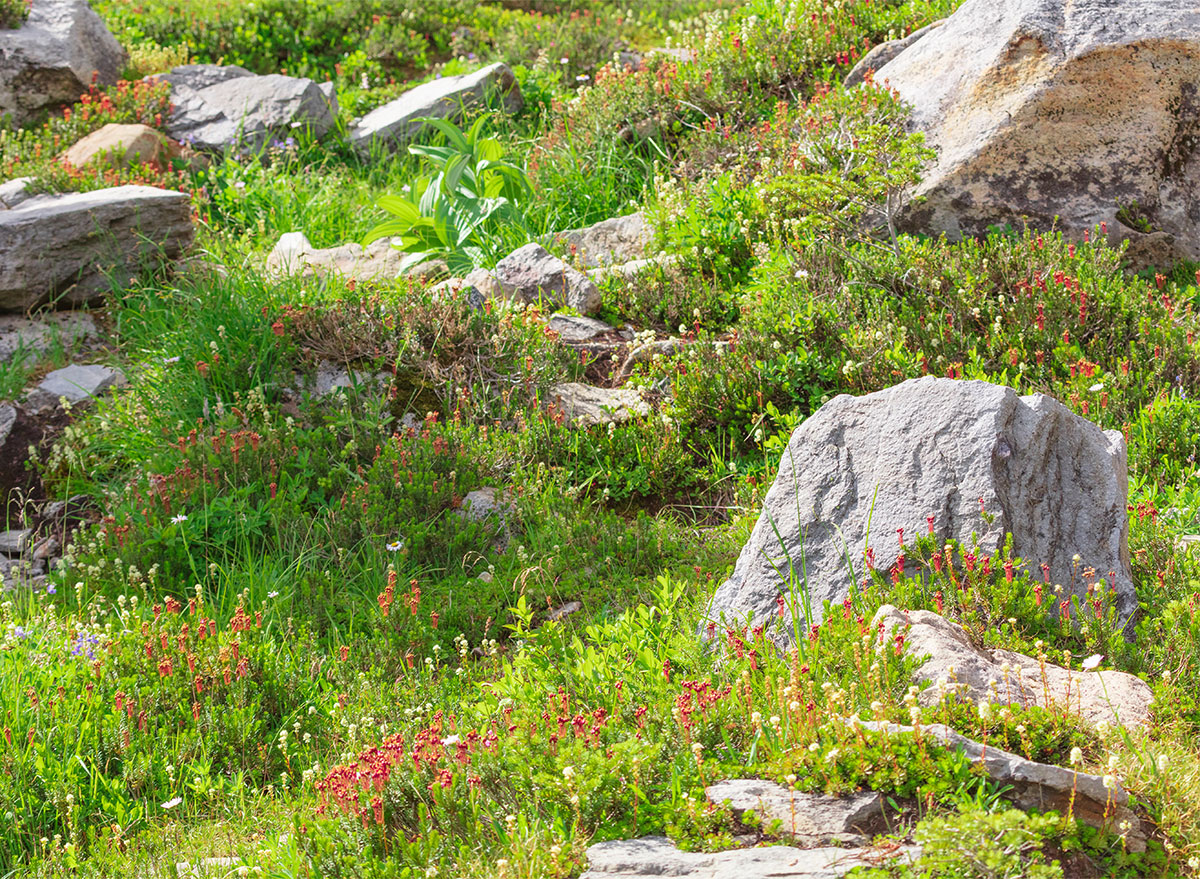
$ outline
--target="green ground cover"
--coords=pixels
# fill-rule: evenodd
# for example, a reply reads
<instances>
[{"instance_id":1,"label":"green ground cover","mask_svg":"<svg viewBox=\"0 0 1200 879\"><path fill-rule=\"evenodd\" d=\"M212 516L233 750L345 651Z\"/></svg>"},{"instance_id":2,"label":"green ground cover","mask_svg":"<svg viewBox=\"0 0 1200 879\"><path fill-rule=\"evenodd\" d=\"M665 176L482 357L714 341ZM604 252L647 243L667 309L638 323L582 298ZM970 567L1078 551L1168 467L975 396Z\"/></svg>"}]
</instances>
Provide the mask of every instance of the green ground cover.
<instances>
[{"instance_id":1,"label":"green ground cover","mask_svg":"<svg viewBox=\"0 0 1200 879\"><path fill-rule=\"evenodd\" d=\"M111 360L129 375L130 387L83 410L32 462L49 497L90 496L99 520L76 532L59 568L38 591L13 590L0 605L0 874L169 875L175 862L228 855L261 876L577 877L589 843L661 832L692 848L732 846L730 815L704 808L704 784L746 773L829 793L865 787L887 793L898 837L915 830L927 847L926 875L1063 875L1054 862L1087 855L1102 875L1189 875L1200 860L1199 567L1177 540L1198 528L1200 419L1196 265L1163 266L1137 277L1101 239L1071 245L1052 230L1008 229L959 243L889 234L885 203L915 186L928 151L904 129L905 109L881 89L844 92L837 83L864 48L947 14L950 0L772 0L612 4L274 0L256 3L104 0L95 6L131 51L132 77L191 59L335 79L344 123L416 81L502 59L514 65L528 105L515 119L487 113L481 126L530 184L513 217L481 231L491 243L467 256L483 265L529 239L643 208L677 265L604 287L604 318L683 341L677 354L637 365L630 380L656 400L655 415L618 426L575 429L544 410L548 389L560 381L612 379L619 364L581 357L546 334L538 309L475 308L419 283L267 278L261 260L282 233L302 230L317 247L361 239L388 216L376 201L414 186L429 166L416 155L356 157L340 133L320 144L305 137L213 164L67 174L51 158L108 120L160 125L169 98L146 84L116 86L27 131L0 130L0 169L56 190L139 180L184 189L195 199L201 257L176 270L117 280L103 307ZM718 631L726 651L703 650L696 636L706 599L732 567L793 428L836 393L866 393L924 374L982 379L1052 396L1129 440L1131 549L1140 609L1132 642L1114 631L1109 611L1076 608L1076 625L1044 615L1029 563L964 573L961 548L914 545L920 577L876 579L784 657L759 632ZM868 620L887 601L960 619L977 640L1075 665L1092 653L1154 687L1154 723L1145 732L1096 731L1061 711L913 709L906 656L877 648ZM942 723L1038 759L1117 775L1158 829L1146 854L1128 853L1120 834L1014 812L957 756L921 741L853 732L846 717ZM508 524L461 516L462 497L488 485L510 490ZM613 54L670 42L698 49L693 64L658 56L636 71L611 64ZM357 385L328 398L299 390L323 360L351 370ZM965 854L995 842L1008 872L980 873ZM19 386L38 364L29 357L0 375L0 390ZM560 621L551 612L571 600L583 610ZM805 585L790 583L793 613Z\"/></svg>"}]
</instances>

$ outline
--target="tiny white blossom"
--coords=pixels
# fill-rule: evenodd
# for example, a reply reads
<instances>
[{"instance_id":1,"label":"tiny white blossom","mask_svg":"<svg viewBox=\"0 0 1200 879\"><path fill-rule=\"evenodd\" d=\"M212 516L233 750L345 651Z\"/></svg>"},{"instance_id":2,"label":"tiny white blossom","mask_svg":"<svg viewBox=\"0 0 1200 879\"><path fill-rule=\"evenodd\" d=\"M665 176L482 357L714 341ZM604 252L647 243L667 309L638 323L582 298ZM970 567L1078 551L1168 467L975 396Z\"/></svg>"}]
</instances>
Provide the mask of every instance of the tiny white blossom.
<instances>
[{"instance_id":1,"label":"tiny white blossom","mask_svg":"<svg viewBox=\"0 0 1200 879\"><path fill-rule=\"evenodd\" d=\"M170 521L173 524L179 524L188 520L188 516L182 513L172 517Z\"/></svg>"}]
</instances>

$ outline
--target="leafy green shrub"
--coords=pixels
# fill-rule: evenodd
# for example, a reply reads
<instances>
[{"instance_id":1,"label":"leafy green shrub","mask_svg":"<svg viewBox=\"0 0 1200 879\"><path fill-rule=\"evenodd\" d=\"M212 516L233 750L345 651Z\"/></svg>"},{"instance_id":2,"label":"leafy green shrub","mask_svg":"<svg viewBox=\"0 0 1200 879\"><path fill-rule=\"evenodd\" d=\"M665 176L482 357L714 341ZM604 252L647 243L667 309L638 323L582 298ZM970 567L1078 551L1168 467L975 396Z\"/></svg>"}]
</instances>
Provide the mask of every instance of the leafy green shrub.
<instances>
[{"instance_id":1,"label":"leafy green shrub","mask_svg":"<svg viewBox=\"0 0 1200 879\"><path fill-rule=\"evenodd\" d=\"M429 161L437 175L418 177L411 185L411 196L390 195L379 197L378 205L396 218L375 226L365 238L365 244L388 236L399 240L393 243L408 253L401 262L401 271L432 259L444 259L454 274L461 275L485 263L494 263L508 252L512 234L501 236L502 229L522 226L521 204L529 191L529 180L522 169L501 159L504 150L498 139L481 136L488 117L481 115L466 133L445 119L424 119L447 138L444 146L410 145L408 151Z\"/></svg>"},{"instance_id":2,"label":"leafy green shrub","mask_svg":"<svg viewBox=\"0 0 1200 879\"><path fill-rule=\"evenodd\" d=\"M19 28L23 23L28 13L32 0L0 0L0 30Z\"/></svg>"},{"instance_id":3,"label":"leafy green shrub","mask_svg":"<svg viewBox=\"0 0 1200 879\"><path fill-rule=\"evenodd\" d=\"M1061 819L1053 814L1035 816L1017 809L990 812L973 810L945 817L927 819L916 826L914 837L922 847L922 854L911 871L900 870L901 875L933 875L951 879L1061 879L1063 872L1057 862L1047 863L1042 853L1043 847L1061 833Z\"/></svg>"}]
</instances>

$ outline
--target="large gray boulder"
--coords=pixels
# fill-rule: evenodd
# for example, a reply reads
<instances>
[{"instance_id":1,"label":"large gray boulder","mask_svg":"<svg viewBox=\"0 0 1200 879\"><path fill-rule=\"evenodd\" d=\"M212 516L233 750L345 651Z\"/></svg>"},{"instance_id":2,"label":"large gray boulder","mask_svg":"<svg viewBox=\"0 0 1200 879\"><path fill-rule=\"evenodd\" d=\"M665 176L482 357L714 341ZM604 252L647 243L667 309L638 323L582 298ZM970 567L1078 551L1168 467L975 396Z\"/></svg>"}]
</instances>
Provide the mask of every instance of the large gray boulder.
<instances>
[{"instance_id":1,"label":"large gray boulder","mask_svg":"<svg viewBox=\"0 0 1200 879\"><path fill-rule=\"evenodd\" d=\"M1200 254L1200 115L1200 5L1156 0L1006 0L968 0L950 17L877 70L874 81L895 90L913 109L913 122L939 154L916 193L925 201L911 205L901 220L904 228L959 236L983 233L993 224L1021 224L1024 216L1043 229L1055 223L1074 237L1104 221L1110 238L1130 237L1133 258L1197 258Z\"/></svg>"},{"instance_id":2,"label":"large gray boulder","mask_svg":"<svg viewBox=\"0 0 1200 879\"><path fill-rule=\"evenodd\" d=\"M307 127L319 138L334 128L336 120L336 97L311 79L272 74L259 76L241 67L203 64L176 67L169 73L154 78L171 84L173 109L166 127L169 136L199 149L221 151L235 148L256 151L294 134L298 128Z\"/></svg>"},{"instance_id":3,"label":"large gray boulder","mask_svg":"<svg viewBox=\"0 0 1200 879\"><path fill-rule=\"evenodd\" d=\"M718 782L705 788L706 797L715 806L727 805L735 818L741 821L747 811L754 812L766 827L777 821L778 835L787 837L806 848L831 845L856 846L866 845L873 836L887 829L882 794L872 791L864 791L841 796L796 791L773 782L759 779L735 779Z\"/></svg>"},{"instance_id":4,"label":"large gray boulder","mask_svg":"<svg viewBox=\"0 0 1200 879\"><path fill-rule=\"evenodd\" d=\"M479 107L496 100L507 113L517 113L523 106L523 99L513 71L504 63L495 63L472 73L436 79L413 88L394 100L370 112L355 125L349 135L350 142L360 153L369 154L373 146L388 152L400 149L412 142L425 125L421 117L443 118L458 122L467 110Z\"/></svg>"},{"instance_id":5,"label":"large gray boulder","mask_svg":"<svg viewBox=\"0 0 1200 879\"><path fill-rule=\"evenodd\" d=\"M1045 395L1018 396L1012 389L982 382L925 377L860 397L839 396L822 407L793 432L759 519L728 580L719 587L708 608L709 620L773 622L777 597L793 590L801 607L806 587L814 622L821 622L823 601L840 602L865 571L864 550L872 548L876 569L892 569L899 553L896 529L925 534L929 515L939 540L956 539L969 547L976 533L982 554L999 551L1008 532L1013 534L1013 552L1040 574L1039 565L1048 563L1052 582L1085 595L1081 571L1090 565L1106 580L1113 571L1119 615L1127 620L1136 607L1128 547L1126 447L1120 432L1103 430ZM1073 575L1075 554L1080 555L1079 571Z\"/></svg>"},{"instance_id":6,"label":"large gray boulder","mask_svg":"<svg viewBox=\"0 0 1200 879\"><path fill-rule=\"evenodd\" d=\"M883 605L872 620L872 628L888 633L897 630L904 633L904 650L923 662L913 673L914 682L930 685L917 697L920 704L929 708L947 697L975 705L981 702L1060 709L1096 724L1104 723L1111 726L1142 727L1151 721L1150 705L1155 697L1150 686L1136 676L1118 671L1077 671L1008 650L987 650L973 643L962 626L931 611L903 611L891 605Z\"/></svg>"},{"instance_id":7,"label":"large gray boulder","mask_svg":"<svg viewBox=\"0 0 1200 879\"><path fill-rule=\"evenodd\" d=\"M108 273L127 277L129 271L148 261L179 258L194 239L190 198L182 193L145 186L130 185L90 192L35 196L19 203L15 209L0 210L0 311L25 312L51 300L58 305L76 305L92 300L109 289Z\"/></svg>"},{"instance_id":8,"label":"large gray boulder","mask_svg":"<svg viewBox=\"0 0 1200 879\"><path fill-rule=\"evenodd\" d=\"M30 122L42 113L79 100L91 84L112 85L116 82L126 62L125 52L86 0L35 0L26 21L20 28L0 31L0 115L11 114L18 127Z\"/></svg>"}]
</instances>

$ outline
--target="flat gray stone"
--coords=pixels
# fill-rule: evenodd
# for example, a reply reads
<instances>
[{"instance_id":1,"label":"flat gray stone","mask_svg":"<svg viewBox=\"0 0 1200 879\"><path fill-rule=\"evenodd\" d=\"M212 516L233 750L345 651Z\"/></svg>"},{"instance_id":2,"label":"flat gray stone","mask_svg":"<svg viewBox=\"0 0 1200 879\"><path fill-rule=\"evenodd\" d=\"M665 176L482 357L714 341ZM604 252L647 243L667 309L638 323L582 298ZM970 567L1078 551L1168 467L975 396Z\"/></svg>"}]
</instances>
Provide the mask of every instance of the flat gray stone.
<instances>
[{"instance_id":1,"label":"flat gray stone","mask_svg":"<svg viewBox=\"0 0 1200 879\"><path fill-rule=\"evenodd\" d=\"M779 833L808 848L839 844L865 845L875 833L884 831L883 799L879 792L861 792L842 797L793 791L777 783L756 779L739 779L719 782L706 788L707 798L715 805L728 804L735 817L740 818L747 811L752 811L763 820L763 828L775 821L781 822Z\"/></svg>"},{"instance_id":2,"label":"flat gray stone","mask_svg":"<svg viewBox=\"0 0 1200 879\"><path fill-rule=\"evenodd\" d=\"M35 196L22 202L14 208L0 212L0 311L27 312L49 301L57 305L79 305L109 290L108 269L117 273L117 277L136 271L141 264L162 259L178 259L194 240L190 198L182 193L145 186L130 185L87 192Z\"/></svg>"},{"instance_id":3,"label":"flat gray stone","mask_svg":"<svg viewBox=\"0 0 1200 879\"><path fill-rule=\"evenodd\" d=\"M981 382L925 377L860 397L837 396L794 430L752 535L744 546L731 577L719 587L708 609L707 619L777 625L777 597L790 590L788 572L806 572L813 623L821 622L823 602L841 603L862 571L869 538L877 570L890 571L899 556L897 529L925 535L931 515L936 537L970 546L976 534L980 554L992 555L1001 549L1007 533L1013 534L1012 553L1035 567L1048 564L1051 580L1085 599L1087 586L1075 571L1074 555L1115 586L1117 614L1127 621L1136 607L1128 545L1126 447L1120 431L1105 431L1044 394L1021 397L1013 389Z\"/></svg>"},{"instance_id":4,"label":"flat gray stone","mask_svg":"<svg viewBox=\"0 0 1200 879\"><path fill-rule=\"evenodd\" d=\"M310 79L285 76L279 74L257 75L237 66L183 65L153 79L171 83L173 109L166 126L167 133L173 138L198 149L213 151L241 148L258 151L276 140L284 140L299 128L306 127L318 138L327 134L336 124L334 104L322 86Z\"/></svg>"},{"instance_id":5,"label":"flat gray stone","mask_svg":"<svg viewBox=\"0 0 1200 879\"><path fill-rule=\"evenodd\" d=\"M1127 821L1129 828L1125 835L1127 847L1136 852L1145 850L1145 833L1140 820L1130 807L1128 793L1115 778L1111 790L1106 786L1102 777L1048 764L1035 762L993 746L975 742L941 723L921 727L922 736L935 738L947 747L959 750L971 761L981 764L991 780L1013 788L1004 795L1021 809L1044 811L1054 810L1066 815L1070 807L1075 818L1095 827L1118 832ZM913 727L874 721L859 721L851 724L877 732L885 731L889 734L913 734Z\"/></svg>"},{"instance_id":6,"label":"flat gray stone","mask_svg":"<svg viewBox=\"0 0 1200 879\"><path fill-rule=\"evenodd\" d=\"M98 364L72 364L48 374L36 388L53 399L65 398L69 403L75 404L100 396L123 381L123 376L118 370Z\"/></svg>"},{"instance_id":7,"label":"flat gray stone","mask_svg":"<svg viewBox=\"0 0 1200 879\"><path fill-rule=\"evenodd\" d=\"M360 373L352 374L346 367L337 365L327 361L321 361L318 365L313 391L316 396L320 397L328 395L340 390L347 390L356 388L370 391L379 390L391 377L386 373Z\"/></svg>"},{"instance_id":8,"label":"flat gray stone","mask_svg":"<svg viewBox=\"0 0 1200 879\"><path fill-rule=\"evenodd\" d=\"M18 412L13 406L6 404L0 404L0 452L2 452L5 444L18 418Z\"/></svg>"},{"instance_id":9,"label":"flat gray stone","mask_svg":"<svg viewBox=\"0 0 1200 879\"><path fill-rule=\"evenodd\" d=\"M550 408L578 427L610 423L623 423L637 417L646 416L651 412L651 408L638 391L631 388L621 388L609 389L572 382L555 385L551 388Z\"/></svg>"},{"instance_id":10,"label":"flat gray stone","mask_svg":"<svg viewBox=\"0 0 1200 879\"><path fill-rule=\"evenodd\" d=\"M872 629L882 624L885 631L906 631L904 645L910 656L928 658L913 674L913 681L933 685L919 694L919 703L927 707L939 703L946 692L974 705L984 700L994 704L1064 708L1094 724L1103 722L1112 726L1141 727L1151 722L1150 705L1155 695L1149 685L1135 676L1117 671L1076 671L1007 650L987 650L974 646L961 626L931 611L902 611L890 605L883 605L872 620Z\"/></svg>"},{"instance_id":11,"label":"flat gray stone","mask_svg":"<svg viewBox=\"0 0 1200 879\"><path fill-rule=\"evenodd\" d=\"M615 331L611 325L597 319L560 313L552 316L547 325L550 330L558 334L562 341L569 344L581 344Z\"/></svg>"},{"instance_id":12,"label":"flat gray stone","mask_svg":"<svg viewBox=\"0 0 1200 879\"><path fill-rule=\"evenodd\" d=\"M116 84L126 61L126 53L86 0L35 0L24 24L15 30L0 30L0 115L11 113L18 128L35 120L41 113L78 101L91 85L95 74L97 83L103 86Z\"/></svg>"},{"instance_id":13,"label":"flat gray stone","mask_svg":"<svg viewBox=\"0 0 1200 879\"><path fill-rule=\"evenodd\" d=\"M0 554L11 556L23 556L30 547L30 540L33 535L32 529L17 529L0 532Z\"/></svg>"},{"instance_id":14,"label":"flat gray stone","mask_svg":"<svg viewBox=\"0 0 1200 879\"><path fill-rule=\"evenodd\" d=\"M43 352L57 341L68 349L76 342L96 337L97 329L94 318L86 312L48 312L31 318L15 315L0 314L0 362L6 361L18 352Z\"/></svg>"},{"instance_id":15,"label":"flat gray stone","mask_svg":"<svg viewBox=\"0 0 1200 879\"><path fill-rule=\"evenodd\" d=\"M856 868L868 867L899 859L914 863L919 849L906 845L894 850L825 847L805 850L788 846L772 846L711 853L681 851L666 837L648 837L636 840L605 842L591 846L588 850L589 869L580 879L638 879L667 876L703 879L838 879Z\"/></svg>"},{"instance_id":16,"label":"flat gray stone","mask_svg":"<svg viewBox=\"0 0 1200 879\"><path fill-rule=\"evenodd\" d=\"M505 521L514 508L512 500L504 489L493 487L484 487L467 493L462 500L462 512L470 521L483 521L490 518L498 518L501 522Z\"/></svg>"},{"instance_id":17,"label":"flat gray stone","mask_svg":"<svg viewBox=\"0 0 1200 879\"><path fill-rule=\"evenodd\" d=\"M496 63L469 74L439 78L413 88L394 100L370 112L352 128L349 137L351 145L362 154L369 154L373 147L387 151L394 151L405 147L417 137L425 126L422 117L444 118L456 122L461 120L466 110L481 106L490 100L500 99L505 112L516 113L523 107L523 100L514 74L506 64Z\"/></svg>"}]
</instances>

